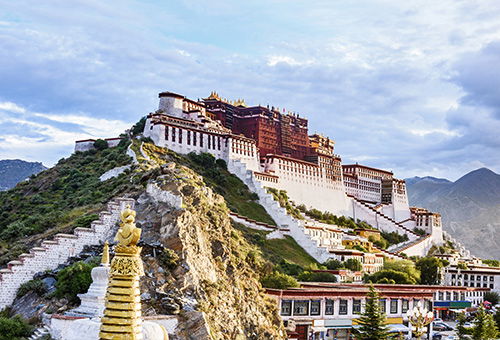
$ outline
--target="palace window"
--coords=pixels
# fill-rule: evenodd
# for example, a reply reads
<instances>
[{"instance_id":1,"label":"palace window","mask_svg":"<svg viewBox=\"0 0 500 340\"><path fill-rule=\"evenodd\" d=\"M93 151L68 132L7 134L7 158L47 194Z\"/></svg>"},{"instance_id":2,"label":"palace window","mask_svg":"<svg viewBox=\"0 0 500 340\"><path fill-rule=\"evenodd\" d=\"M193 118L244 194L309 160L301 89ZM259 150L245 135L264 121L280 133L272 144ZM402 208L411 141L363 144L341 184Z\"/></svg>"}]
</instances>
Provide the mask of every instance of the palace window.
<instances>
[{"instance_id":1,"label":"palace window","mask_svg":"<svg viewBox=\"0 0 500 340\"><path fill-rule=\"evenodd\" d=\"M197 140L197 132L193 131L193 145L196 146Z\"/></svg>"},{"instance_id":2,"label":"palace window","mask_svg":"<svg viewBox=\"0 0 500 340\"><path fill-rule=\"evenodd\" d=\"M320 301L318 300L311 300L310 315L320 315Z\"/></svg>"},{"instance_id":3,"label":"palace window","mask_svg":"<svg viewBox=\"0 0 500 340\"><path fill-rule=\"evenodd\" d=\"M200 147L203 147L203 138L204 134L200 132Z\"/></svg>"},{"instance_id":4,"label":"palace window","mask_svg":"<svg viewBox=\"0 0 500 340\"><path fill-rule=\"evenodd\" d=\"M183 129L179 128L179 143L183 144L182 143L182 130Z\"/></svg>"},{"instance_id":5,"label":"palace window","mask_svg":"<svg viewBox=\"0 0 500 340\"><path fill-rule=\"evenodd\" d=\"M309 300L295 300L294 303L293 315L303 316L308 315L309 309Z\"/></svg>"},{"instance_id":6,"label":"palace window","mask_svg":"<svg viewBox=\"0 0 500 340\"><path fill-rule=\"evenodd\" d=\"M402 302L402 313L406 313L408 311L409 307L409 301L405 299L403 299Z\"/></svg>"},{"instance_id":7,"label":"palace window","mask_svg":"<svg viewBox=\"0 0 500 340\"><path fill-rule=\"evenodd\" d=\"M176 129L174 126L172 129L172 142L175 142L176 140L176 135L175 137L176 133Z\"/></svg>"},{"instance_id":8,"label":"palace window","mask_svg":"<svg viewBox=\"0 0 500 340\"><path fill-rule=\"evenodd\" d=\"M207 143L208 141L207 146L207 148L210 149L211 147L211 136L209 135L207 135Z\"/></svg>"},{"instance_id":9,"label":"palace window","mask_svg":"<svg viewBox=\"0 0 500 340\"><path fill-rule=\"evenodd\" d=\"M334 300L328 299L326 299L325 304L325 314L328 315L333 315L334 313Z\"/></svg>"},{"instance_id":10,"label":"palace window","mask_svg":"<svg viewBox=\"0 0 500 340\"><path fill-rule=\"evenodd\" d=\"M281 315L284 316L289 316L291 315L292 301L288 300L283 300L281 304Z\"/></svg>"},{"instance_id":11,"label":"palace window","mask_svg":"<svg viewBox=\"0 0 500 340\"><path fill-rule=\"evenodd\" d=\"M215 136L212 136L212 148L215 149Z\"/></svg>"},{"instance_id":12,"label":"palace window","mask_svg":"<svg viewBox=\"0 0 500 340\"><path fill-rule=\"evenodd\" d=\"M188 130L187 133L187 144L190 145L191 143L191 131Z\"/></svg>"},{"instance_id":13,"label":"palace window","mask_svg":"<svg viewBox=\"0 0 500 340\"><path fill-rule=\"evenodd\" d=\"M165 126L165 140L168 141L169 133L169 127L167 126Z\"/></svg>"},{"instance_id":14,"label":"palace window","mask_svg":"<svg viewBox=\"0 0 500 340\"><path fill-rule=\"evenodd\" d=\"M340 299L339 302L339 314L342 315L346 315L347 313L347 305L348 301L346 300Z\"/></svg>"},{"instance_id":15,"label":"palace window","mask_svg":"<svg viewBox=\"0 0 500 340\"><path fill-rule=\"evenodd\" d=\"M217 137L218 150L222 150L221 149L220 137Z\"/></svg>"},{"instance_id":16,"label":"palace window","mask_svg":"<svg viewBox=\"0 0 500 340\"><path fill-rule=\"evenodd\" d=\"M361 312L361 300L359 299L354 299L353 302L352 313L355 314L360 314Z\"/></svg>"},{"instance_id":17,"label":"palace window","mask_svg":"<svg viewBox=\"0 0 500 340\"><path fill-rule=\"evenodd\" d=\"M385 313L386 311L386 299L380 299L379 302L381 312Z\"/></svg>"},{"instance_id":18,"label":"palace window","mask_svg":"<svg viewBox=\"0 0 500 340\"><path fill-rule=\"evenodd\" d=\"M396 299L391 299L390 302L390 313L393 314L397 314L398 310L398 300Z\"/></svg>"}]
</instances>

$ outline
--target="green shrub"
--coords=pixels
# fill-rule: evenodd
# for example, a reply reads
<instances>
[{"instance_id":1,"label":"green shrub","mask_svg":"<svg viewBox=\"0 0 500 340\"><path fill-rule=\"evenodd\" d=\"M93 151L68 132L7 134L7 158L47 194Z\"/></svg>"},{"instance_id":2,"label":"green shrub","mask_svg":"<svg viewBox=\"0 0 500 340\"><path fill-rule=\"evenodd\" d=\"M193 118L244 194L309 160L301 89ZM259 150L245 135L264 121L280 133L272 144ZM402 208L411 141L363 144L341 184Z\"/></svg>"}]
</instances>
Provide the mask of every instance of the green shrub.
<instances>
[{"instance_id":1,"label":"green shrub","mask_svg":"<svg viewBox=\"0 0 500 340\"><path fill-rule=\"evenodd\" d=\"M81 216L76 219L74 224L75 228L78 227L84 228L88 228L90 227L92 222L99 219L99 215L97 214L86 214Z\"/></svg>"},{"instance_id":2,"label":"green shrub","mask_svg":"<svg viewBox=\"0 0 500 340\"><path fill-rule=\"evenodd\" d=\"M362 269L362 264L359 260L355 259L348 259L348 260L344 262L344 264L345 268L349 269L352 271L361 271Z\"/></svg>"},{"instance_id":3,"label":"green shrub","mask_svg":"<svg viewBox=\"0 0 500 340\"><path fill-rule=\"evenodd\" d=\"M302 273L298 276L298 280L300 281L309 282L337 282L337 278L333 274L325 272L309 272L307 271Z\"/></svg>"},{"instance_id":4,"label":"green shrub","mask_svg":"<svg viewBox=\"0 0 500 340\"><path fill-rule=\"evenodd\" d=\"M23 319L17 315L11 318L4 317L0 317L0 340L20 340L29 337L32 331L32 327Z\"/></svg>"},{"instance_id":5,"label":"green shrub","mask_svg":"<svg viewBox=\"0 0 500 340\"><path fill-rule=\"evenodd\" d=\"M345 268L343 263L340 261L336 259L329 259L328 261L323 264L327 267L327 269L331 270L335 270Z\"/></svg>"},{"instance_id":6,"label":"green shrub","mask_svg":"<svg viewBox=\"0 0 500 340\"><path fill-rule=\"evenodd\" d=\"M146 121L146 117L142 117L131 129L131 133L135 136L143 133Z\"/></svg>"},{"instance_id":7,"label":"green shrub","mask_svg":"<svg viewBox=\"0 0 500 340\"><path fill-rule=\"evenodd\" d=\"M177 267L179 258L175 251L172 251L174 250L168 248L164 248L162 253L158 256L158 259L162 266L166 267L166 268L171 270Z\"/></svg>"},{"instance_id":8,"label":"green shrub","mask_svg":"<svg viewBox=\"0 0 500 340\"><path fill-rule=\"evenodd\" d=\"M485 264L492 267L500 267L500 261L496 260L492 260L484 259L486 260L482 260L483 264Z\"/></svg>"},{"instance_id":9,"label":"green shrub","mask_svg":"<svg viewBox=\"0 0 500 340\"><path fill-rule=\"evenodd\" d=\"M273 272L273 273L268 275L261 279L261 283L263 287L269 288L280 289L285 289L293 287L298 287L299 285L296 279L291 276L281 273L277 272Z\"/></svg>"},{"instance_id":10,"label":"green shrub","mask_svg":"<svg viewBox=\"0 0 500 340\"><path fill-rule=\"evenodd\" d=\"M423 229L416 227L412 230L417 234L417 235L422 236L427 234L427 232Z\"/></svg>"},{"instance_id":11,"label":"green shrub","mask_svg":"<svg viewBox=\"0 0 500 340\"><path fill-rule=\"evenodd\" d=\"M98 150L103 150L108 148L109 147L108 142L102 139L98 139L94 142L93 146Z\"/></svg>"},{"instance_id":12,"label":"green shrub","mask_svg":"<svg viewBox=\"0 0 500 340\"><path fill-rule=\"evenodd\" d=\"M381 231L381 237L382 237L387 241L388 245L389 246L394 244L398 244L409 240L407 235L406 234L402 235L396 232L387 232Z\"/></svg>"},{"instance_id":13,"label":"green shrub","mask_svg":"<svg viewBox=\"0 0 500 340\"><path fill-rule=\"evenodd\" d=\"M413 279L406 273L389 269L385 269L370 275L365 278L365 282L380 283L386 283L407 284L416 284L415 280Z\"/></svg>"},{"instance_id":14,"label":"green shrub","mask_svg":"<svg viewBox=\"0 0 500 340\"><path fill-rule=\"evenodd\" d=\"M296 276L302 273L304 270L301 266L283 259L276 267L277 270L282 273L293 276Z\"/></svg>"},{"instance_id":15,"label":"green shrub","mask_svg":"<svg viewBox=\"0 0 500 340\"><path fill-rule=\"evenodd\" d=\"M17 297L19 298L23 296L32 291L35 292L38 296L42 296L47 292L45 284L42 280L38 279L34 279L29 281L22 284L19 288L17 292Z\"/></svg>"},{"instance_id":16,"label":"green shrub","mask_svg":"<svg viewBox=\"0 0 500 340\"><path fill-rule=\"evenodd\" d=\"M79 261L63 269L57 274L57 278L55 296L60 298L64 297L67 298L70 303L74 303L78 302L77 294L85 293L92 282L91 273L92 268L96 266L93 262L92 264Z\"/></svg>"}]
</instances>

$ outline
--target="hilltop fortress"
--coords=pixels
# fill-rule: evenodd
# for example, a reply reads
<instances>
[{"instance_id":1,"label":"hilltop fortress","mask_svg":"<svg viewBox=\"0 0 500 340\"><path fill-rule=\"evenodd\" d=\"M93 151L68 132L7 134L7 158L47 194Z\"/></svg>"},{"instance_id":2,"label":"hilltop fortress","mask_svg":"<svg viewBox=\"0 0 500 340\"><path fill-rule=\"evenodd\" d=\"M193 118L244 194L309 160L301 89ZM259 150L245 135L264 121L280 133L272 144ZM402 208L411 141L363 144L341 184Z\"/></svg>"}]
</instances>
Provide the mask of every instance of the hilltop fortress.
<instances>
[{"instance_id":1,"label":"hilltop fortress","mask_svg":"<svg viewBox=\"0 0 500 340\"><path fill-rule=\"evenodd\" d=\"M340 156L334 152L334 140L318 134L308 135L308 119L275 107L247 106L243 100L231 102L220 97L215 91L209 97L195 101L173 92L161 92L159 96L159 110L148 114L143 135L152 139L156 145L184 154L206 152L227 162L229 170L243 180L259 197L261 202L283 229L290 225L273 215L262 196L263 189L272 188L285 191L290 199L295 204L366 222L380 230L407 235L409 241L391 250L395 253L403 252L407 255L425 256L432 245L443 244L443 236L440 215L421 208L409 208L405 181L394 177L392 172L359 164L343 165ZM415 234L415 227L424 230L426 235ZM320 233L319 238L328 237L331 233Z\"/></svg>"}]
</instances>

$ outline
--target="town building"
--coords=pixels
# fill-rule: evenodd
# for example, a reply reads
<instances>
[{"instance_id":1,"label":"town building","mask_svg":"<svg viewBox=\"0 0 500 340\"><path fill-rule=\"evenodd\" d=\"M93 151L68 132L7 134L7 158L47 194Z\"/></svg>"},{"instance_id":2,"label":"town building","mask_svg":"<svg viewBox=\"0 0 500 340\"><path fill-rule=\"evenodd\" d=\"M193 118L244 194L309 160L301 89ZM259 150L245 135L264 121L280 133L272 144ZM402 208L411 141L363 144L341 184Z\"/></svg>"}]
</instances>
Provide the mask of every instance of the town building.
<instances>
[{"instance_id":1,"label":"town building","mask_svg":"<svg viewBox=\"0 0 500 340\"><path fill-rule=\"evenodd\" d=\"M282 290L274 289L266 289L267 294L276 300L282 318L286 325L293 325L292 330L288 326L289 338L304 340L309 339L313 334L318 339L332 340L349 339L353 328L357 327L357 320L364 311L366 300L366 296L369 290L367 285L360 284L303 283L300 288ZM409 333L408 320L406 313L420 302L428 309L433 311L436 317L440 317L453 310L462 310L481 303L484 294L490 288L481 288L446 286L402 285L393 285L375 284L374 286L379 292L381 309L386 313L388 326L395 333L401 332L405 334Z\"/></svg>"}]
</instances>

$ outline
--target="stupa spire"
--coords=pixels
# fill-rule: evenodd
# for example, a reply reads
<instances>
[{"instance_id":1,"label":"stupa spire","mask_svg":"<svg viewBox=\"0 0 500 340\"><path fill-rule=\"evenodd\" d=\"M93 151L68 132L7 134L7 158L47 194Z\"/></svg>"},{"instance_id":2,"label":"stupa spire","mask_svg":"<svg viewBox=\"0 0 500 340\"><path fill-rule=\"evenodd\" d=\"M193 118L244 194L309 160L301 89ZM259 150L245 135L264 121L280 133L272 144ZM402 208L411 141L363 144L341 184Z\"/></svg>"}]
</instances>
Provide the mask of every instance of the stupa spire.
<instances>
[{"instance_id":1,"label":"stupa spire","mask_svg":"<svg viewBox=\"0 0 500 340\"><path fill-rule=\"evenodd\" d=\"M114 247L115 255L111 262L109 282L106 295L104 315L101 320L101 324L99 336L101 340L107 339L122 340L139 340L143 339L142 332L142 328L140 294L139 283L140 276L144 276L143 263L140 257L142 248L137 246L141 234L141 230L135 226L135 218L136 212L128 206L121 212L121 221L120 228L117 233L115 239L119 243Z\"/></svg>"}]
</instances>

